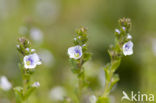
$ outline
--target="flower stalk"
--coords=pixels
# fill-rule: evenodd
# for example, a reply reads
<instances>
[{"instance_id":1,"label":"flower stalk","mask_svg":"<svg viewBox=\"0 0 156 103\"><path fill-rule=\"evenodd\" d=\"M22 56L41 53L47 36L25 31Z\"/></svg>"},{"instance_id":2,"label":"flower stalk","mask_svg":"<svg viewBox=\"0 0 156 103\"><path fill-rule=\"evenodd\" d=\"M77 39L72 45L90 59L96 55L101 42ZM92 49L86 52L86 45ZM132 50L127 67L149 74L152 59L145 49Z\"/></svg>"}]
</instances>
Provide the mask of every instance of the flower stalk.
<instances>
[{"instance_id":1,"label":"flower stalk","mask_svg":"<svg viewBox=\"0 0 156 103\"><path fill-rule=\"evenodd\" d=\"M77 75L78 79L78 87L76 91L77 91L77 95L79 102L80 102L82 98L81 98L82 96L83 88L87 86L87 81L85 79L85 74L84 72L85 70L83 66L85 62L86 62L90 59L91 55L87 50L88 50L87 47L88 36L87 33L87 29L83 27L80 28L80 29L76 31L75 37L73 42L74 46L69 48L68 49L69 60L72 66L72 72Z\"/></svg>"},{"instance_id":2,"label":"flower stalk","mask_svg":"<svg viewBox=\"0 0 156 103\"><path fill-rule=\"evenodd\" d=\"M35 89L40 86L39 82L32 83L31 78L32 75L35 71L36 66L41 64L41 62L39 56L35 53L34 49L31 49L31 45L30 41L23 37L21 38L19 38L18 41L17 49L19 53L21 63L20 61L19 65L19 69L20 68L23 80L23 86L21 87L15 87L14 90L16 97L16 99L17 103L28 103L28 98Z\"/></svg>"},{"instance_id":3,"label":"flower stalk","mask_svg":"<svg viewBox=\"0 0 156 103\"><path fill-rule=\"evenodd\" d=\"M119 67L123 56L132 55L133 53L133 43L131 41L132 37L129 33L131 25L131 23L130 19L126 18L123 18L119 20L119 29L115 29L115 44L114 46L110 46L110 49L108 51L111 60L110 63L107 64L104 69L105 73L105 79L106 79L104 91L101 97L99 97L96 103L110 103L109 96L111 91L113 87L119 80L119 75L116 73L115 73L118 67Z\"/></svg>"}]
</instances>

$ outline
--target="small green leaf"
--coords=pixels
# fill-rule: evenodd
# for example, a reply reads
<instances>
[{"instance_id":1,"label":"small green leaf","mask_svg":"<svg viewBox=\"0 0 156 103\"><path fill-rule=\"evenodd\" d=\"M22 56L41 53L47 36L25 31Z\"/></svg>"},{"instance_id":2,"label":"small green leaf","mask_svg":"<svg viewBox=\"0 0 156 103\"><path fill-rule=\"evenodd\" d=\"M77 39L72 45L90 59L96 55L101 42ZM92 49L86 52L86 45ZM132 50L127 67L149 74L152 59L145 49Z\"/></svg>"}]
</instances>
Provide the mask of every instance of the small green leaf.
<instances>
[{"instance_id":1,"label":"small green leaf","mask_svg":"<svg viewBox=\"0 0 156 103\"><path fill-rule=\"evenodd\" d=\"M109 78L110 70L110 66L112 65L109 64L108 63L104 69L105 73L105 78L108 79Z\"/></svg>"},{"instance_id":2,"label":"small green leaf","mask_svg":"<svg viewBox=\"0 0 156 103\"><path fill-rule=\"evenodd\" d=\"M121 60L122 59L117 59L119 60L112 61L111 64L111 69L114 71L119 67Z\"/></svg>"},{"instance_id":3,"label":"small green leaf","mask_svg":"<svg viewBox=\"0 0 156 103\"><path fill-rule=\"evenodd\" d=\"M119 75L118 74L114 74L111 81L110 90L112 89L115 84L119 81Z\"/></svg>"}]
</instances>

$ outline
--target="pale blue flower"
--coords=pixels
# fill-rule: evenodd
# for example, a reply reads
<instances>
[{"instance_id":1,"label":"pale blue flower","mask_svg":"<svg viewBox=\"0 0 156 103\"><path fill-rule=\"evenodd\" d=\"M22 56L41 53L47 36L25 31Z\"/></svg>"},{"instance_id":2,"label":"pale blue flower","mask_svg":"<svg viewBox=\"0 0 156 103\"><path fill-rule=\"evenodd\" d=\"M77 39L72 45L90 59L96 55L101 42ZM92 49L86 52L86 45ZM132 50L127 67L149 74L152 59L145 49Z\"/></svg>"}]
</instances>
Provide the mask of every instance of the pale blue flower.
<instances>
[{"instance_id":1,"label":"pale blue flower","mask_svg":"<svg viewBox=\"0 0 156 103\"><path fill-rule=\"evenodd\" d=\"M36 50L35 49L31 49L31 52L35 52Z\"/></svg>"},{"instance_id":2,"label":"pale blue flower","mask_svg":"<svg viewBox=\"0 0 156 103\"><path fill-rule=\"evenodd\" d=\"M28 48L25 49L28 53L30 49Z\"/></svg>"},{"instance_id":3,"label":"pale blue flower","mask_svg":"<svg viewBox=\"0 0 156 103\"><path fill-rule=\"evenodd\" d=\"M126 42L123 46L123 53L125 56L128 55L132 55L133 53L133 42L131 41Z\"/></svg>"},{"instance_id":4,"label":"pale blue flower","mask_svg":"<svg viewBox=\"0 0 156 103\"><path fill-rule=\"evenodd\" d=\"M39 56L35 53L33 54L32 54L25 56L23 60L24 62L24 67L27 69L32 69L36 67L36 66L41 64L41 62Z\"/></svg>"},{"instance_id":5,"label":"pale blue flower","mask_svg":"<svg viewBox=\"0 0 156 103\"><path fill-rule=\"evenodd\" d=\"M120 30L119 29L115 29L115 32L119 34L120 34Z\"/></svg>"},{"instance_id":6,"label":"pale blue flower","mask_svg":"<svg viewBox=\"0 0 156 103\"><path fill-rule=\"evenodd\" d=\"M87 45L85 44L82 45L83 47Z\"/></svg>"},{"instance_id":7,"label":"pale blue flower","mask_svg":"<svg viewBox=\"0 0 156 103\"><path fill-rule=\"evenodd\" d=\"M32 85L32 87L38 88L40 85L40 83L38 82L34 82Z\"/></svg>"},{"instance_id":8,"label":"pale blue flower","mask_svg":"<svg viewBox=\"0 0 156 103\"><path fill-rule=\"evenodd\" d=\"M70 58L79 59L80 59L83 53L82 52L82 47L78 45L79 46L76 46L68 48L68 54Z\"/></svg>"},{"instance_id":9,"label":"pale blue flower","mask_svg":"<svg viewBox=\"0 0 156 103\"><path fill-rule=\"evenodd\" d=\"M122 28L125 32L126 28L126 27L122 27Z\"/></svg>"}]
</instances>

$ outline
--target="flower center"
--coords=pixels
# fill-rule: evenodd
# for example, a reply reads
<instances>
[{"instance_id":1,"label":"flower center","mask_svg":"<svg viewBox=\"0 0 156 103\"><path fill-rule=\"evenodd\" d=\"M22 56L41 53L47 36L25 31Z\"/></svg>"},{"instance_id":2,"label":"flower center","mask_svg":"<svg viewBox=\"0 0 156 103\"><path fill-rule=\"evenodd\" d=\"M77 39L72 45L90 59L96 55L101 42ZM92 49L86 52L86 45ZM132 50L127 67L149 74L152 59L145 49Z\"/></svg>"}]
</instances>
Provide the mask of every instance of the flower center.
<instances>
[{"instance_id":1,"label":"flower center","mask_svg":"<svg viewBox=\"0 0 156 103\"><path fill-rule=\"evenodd\" d=\"M131 47L127 44L128 45L125 45L126 50L129 50L130 48Z\"/></svg>"},{"instance_id":2,"label":"flower center","mask_svg":"<svg viewBox=\"0 0 156 103\"><path fill-rule=\"evenodd\" d=\"M75 54L74 52L75 57L79 57L81 55L80 50L76 49L75 50Z\"/></svg>"},{"instance_id":3,"label":"flower center","mask_svg":"<svg viewBox=\"0 0 156 103\"><path fill-rule=\"evenodd\" d=\"M75 53L75 55L74 53L75 57L79 57L80 56L79 53Z\"/></svg>"},{"instance_id":4,"label":"flower center","mask_svg":"<svg viewBox=\"0 0 156 103\"><path fill-rule=\"evenodd\" d=\"M34 62L35 61L31 58L28 58L26 62L27 65L32 65Z\"/></svg>"},{"instance_id":5,"label":"flower center","mask_svg":"<svg viewBox=\"0 0 156 103\"><path fill-rule=\"evenodd\" d=\"M31 64L31 61L27 61L26 64L29 65Z\"/></svg>"}]
</instances>

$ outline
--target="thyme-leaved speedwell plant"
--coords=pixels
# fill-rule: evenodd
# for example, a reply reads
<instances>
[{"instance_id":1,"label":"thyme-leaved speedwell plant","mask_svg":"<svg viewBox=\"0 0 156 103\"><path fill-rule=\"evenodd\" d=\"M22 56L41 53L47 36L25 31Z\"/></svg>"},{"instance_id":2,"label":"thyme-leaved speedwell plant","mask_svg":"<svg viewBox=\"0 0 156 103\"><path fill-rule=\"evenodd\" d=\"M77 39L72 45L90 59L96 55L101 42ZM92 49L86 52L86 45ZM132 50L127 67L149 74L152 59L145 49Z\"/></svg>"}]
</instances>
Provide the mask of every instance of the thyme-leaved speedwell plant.
<instances>
[{"instance_id":1,"label":"thyme-leaved speedwell plant","mask_svg":"<svg viewBox=\"0 0 156 103\"><path fill-rule=\"evenodd\" d=\"M98 99L96 103L110 103L109 96L110 93L114 85L119 81L119 77L117 73L115 73L115 72L119 66L122 58L123 56L132 55L133 53L133 42L131 41L132 37L129 32L130 32L131 22L132 21L128 18L123 18L119 20L119 29L115 29L115 44L109 48L108 52L110 56L110 63L107 64L104 69L105 73L105 85L104 92Z\"/></svg>"},{"instance_id":2,"label":"thyme-leaved speedwell plant","mask_svg":"<svg viewBox=\"0 0 156 103\"><path fill-rule=\"evenodd\" d=\"M27 103L28 99L28 98L33 91L40 86L40 83L38 82L32 82L31 79L32 74L35 72L35 67L36 69L37 65L40 65L41 64L41 60L38 54L37 54L35 49L32 49L31 44L29 40L23 37L22 37L18 39L18 42L17 49L19 53L20 60L21 62L19 64L19 68L20 68L23 80L23 84L22 87L15 87L14 90L16 97L16 99L17 103L22 103L26 102Z\"/></svg>"},{"instance_id":3,"label":"thyme-leaved speedwell plant","mask_svg":"<svg viewBox=\"0 0 156 103\"><path fill-rule=\"evenodd\" d=\"M84 66L84 63L88 61L90 59L91 55L87 50L88 50L87 47L88 36L87 33L87 29L83 27L82 27L76 31L75 37L73 41L73 45L74 44L72 47L68 48L68 50L69 60L72 66L72 72L76 74L78 78L78 88L76 90L77 95L79 103L80 101L81 103L82 95L84 94L82 94L84 87L88 86L87 85L87 82L85 78L84 69L83 64Z\"/></svg>"}]
</instances>

